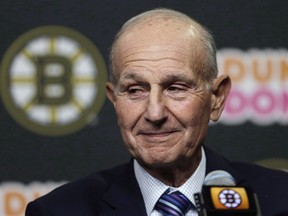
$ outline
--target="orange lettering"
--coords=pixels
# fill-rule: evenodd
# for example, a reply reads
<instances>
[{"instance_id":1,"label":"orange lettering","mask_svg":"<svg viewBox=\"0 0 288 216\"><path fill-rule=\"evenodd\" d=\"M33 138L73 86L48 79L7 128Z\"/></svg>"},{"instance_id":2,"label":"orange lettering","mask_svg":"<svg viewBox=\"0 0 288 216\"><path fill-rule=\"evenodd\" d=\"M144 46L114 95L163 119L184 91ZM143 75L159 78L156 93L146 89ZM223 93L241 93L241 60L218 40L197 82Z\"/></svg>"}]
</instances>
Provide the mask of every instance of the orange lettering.
<instances>
[{"instance_id":1,"label":"orange lettering","mask_svg":"<svg viewBox=\"0 0 288 216\"><path fill-rule=\"evenodd\" d=\"M281 76L280 76L282 83L286 81L284 80L288 80L288 63L284 60L282 59L280 64L281 66L280 68L281 72Z\"/></svg>"},{"instance_id":2,"label":"orange lettering","mask_svg":"<svg viewBox=\"0 0 288 216\"><path fill-rule=\"evenodd\" d=\"M20 216L24 214L26 204L24 195L15 191L9 191L11 192L7 192L4 197L4 211L7 216Z\"/></svg>"},{"instance_id":3,"label":"orange lettering","mask_svg":"<svg viewBox=\"0 0 288 216\"><path fill-rule=\"evenodd\" d=\"M226 58L224 62L223 69L225 74L229 75L233 82L240 82L244 77L245 70L244 65L241 61L240 59L233 58Z\"/></svg>"},{"instance_id":4,"label":"orange lettering","mask_svg":"<svg viewBox=\"0 0 288 216\"><path fill-rule=\"evenodd\" d=\"M272 64L271 60L268 59L266 62L260 62L255 59L252 62L252 70L255 80L256 80L261 83L269 82L270 79L271 81L272 73ZM260 66L265 69L260 70Z\"/></svg>"},{"instance_id":5,"label":"orange lettering","mask_svg":"<svg viewBox=\"0 0 288 216\"><path fill-rule=\"evenodd\" d=\"M32 195L33 198L36 199L40 197L41 195L42 197L42 194L38 192L34 192Z\"/></svg>"}]
</instances>

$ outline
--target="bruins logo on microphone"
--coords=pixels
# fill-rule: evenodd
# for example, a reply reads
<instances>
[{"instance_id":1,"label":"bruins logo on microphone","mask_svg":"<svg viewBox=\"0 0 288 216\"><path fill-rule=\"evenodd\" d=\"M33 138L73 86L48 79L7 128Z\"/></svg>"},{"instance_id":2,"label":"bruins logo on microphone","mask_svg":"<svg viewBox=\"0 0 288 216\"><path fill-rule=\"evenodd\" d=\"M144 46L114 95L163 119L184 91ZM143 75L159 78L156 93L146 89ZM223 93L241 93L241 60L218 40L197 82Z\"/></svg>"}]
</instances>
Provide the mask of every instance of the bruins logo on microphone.
<instances>
[{"instance_id":1,"label":"bruins logo on microphone","mask_svg":"<svg viewBox=\"0 0 288 216\"><path fill-rule=\"evenodd\" d=\"M228 188L226 187L211 187L210 189L212 201L215 208L216 209L249 209L249 202L247 194L245 188L235 187Z\"/></svg>"},{"instance_id":2,"label":"bruins logo on microphone","mask_svg":"<svg viewBox=\"0 0 288 216\"><path fill-rule=\"evenodd\" d=\"M57 26L47 26L34 29L22 35L10 46L3 59L1 67L1 93L4 104L8 111L15 120L24 127L36 133L54 136L69 134L82 128L94 118L102 106L105 98L105 85L107 73L105 63L101 54L95 45L86 37L74 30L65 27Z\"/></svg>"}]
</instances>

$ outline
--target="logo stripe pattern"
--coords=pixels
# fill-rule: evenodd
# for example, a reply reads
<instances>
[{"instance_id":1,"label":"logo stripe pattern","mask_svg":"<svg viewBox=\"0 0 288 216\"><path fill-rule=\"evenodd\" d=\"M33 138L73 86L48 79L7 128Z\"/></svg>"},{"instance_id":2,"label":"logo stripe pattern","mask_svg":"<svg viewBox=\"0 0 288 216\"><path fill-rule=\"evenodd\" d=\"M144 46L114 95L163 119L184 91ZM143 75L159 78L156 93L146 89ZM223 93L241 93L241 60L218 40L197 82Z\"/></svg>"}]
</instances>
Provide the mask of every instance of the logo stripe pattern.
<instances>
[{"instance_id":1,"label":"logo stripe pattern","mask_svg":"<svg viewBox=\"0 0 288 216\"><path fill-rule=\"evenodd\" d=\"M171 193L170 193L168 189L160 198L157 203L155 207L155 209L159 211L164 216L185 216L185 215L193 206L193 205L190 201L185 195L178 191L175 191Z\"/></svg>"}]
</instances>

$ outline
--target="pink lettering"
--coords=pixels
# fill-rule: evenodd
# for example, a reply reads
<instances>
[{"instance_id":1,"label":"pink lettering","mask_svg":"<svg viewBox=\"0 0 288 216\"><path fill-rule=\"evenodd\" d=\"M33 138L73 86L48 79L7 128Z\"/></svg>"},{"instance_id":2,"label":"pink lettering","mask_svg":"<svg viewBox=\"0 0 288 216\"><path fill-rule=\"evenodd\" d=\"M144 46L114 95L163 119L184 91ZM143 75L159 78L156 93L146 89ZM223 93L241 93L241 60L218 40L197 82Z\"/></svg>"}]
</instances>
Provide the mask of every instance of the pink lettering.
<instances>
[{"instance_id":1,"label":"pink lettering","mask_svg":"<svg viewBox=\"0 0 288 216\"><path fill-rule=\"evenodd\" d=\"M268 115L272 113L276 106L276 101L272 92L265 88L261 88L252 95L251 102L253 109L257 114L264 115Z\"/></svg>"}]
</instances>

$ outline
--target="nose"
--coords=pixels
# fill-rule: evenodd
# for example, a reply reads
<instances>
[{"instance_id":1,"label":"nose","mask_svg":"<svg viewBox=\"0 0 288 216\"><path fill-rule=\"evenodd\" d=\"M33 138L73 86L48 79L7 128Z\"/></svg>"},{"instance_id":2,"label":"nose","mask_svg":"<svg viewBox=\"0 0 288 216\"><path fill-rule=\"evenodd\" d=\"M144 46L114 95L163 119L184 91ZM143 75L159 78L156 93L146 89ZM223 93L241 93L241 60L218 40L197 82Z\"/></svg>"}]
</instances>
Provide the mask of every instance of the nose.
<instances>
[{"instance_id":1,"label":"nose","mask_svg":"<svg viewBox=\"0 0 288 216\"><path fill-rule=\"evenodd\" d=\"M157 126L161 126L167 119L168 118L168 114L164 99L161 94L161 91L157 89L151 89L149 96L148 103L147 101L147 106L144 117L146 121L152 123Z\"/></svg>"}]
</instances>

